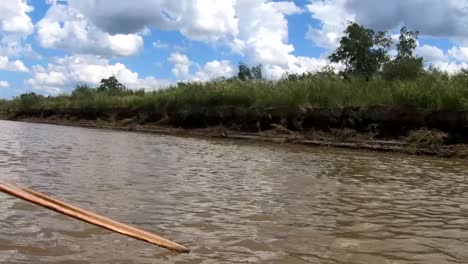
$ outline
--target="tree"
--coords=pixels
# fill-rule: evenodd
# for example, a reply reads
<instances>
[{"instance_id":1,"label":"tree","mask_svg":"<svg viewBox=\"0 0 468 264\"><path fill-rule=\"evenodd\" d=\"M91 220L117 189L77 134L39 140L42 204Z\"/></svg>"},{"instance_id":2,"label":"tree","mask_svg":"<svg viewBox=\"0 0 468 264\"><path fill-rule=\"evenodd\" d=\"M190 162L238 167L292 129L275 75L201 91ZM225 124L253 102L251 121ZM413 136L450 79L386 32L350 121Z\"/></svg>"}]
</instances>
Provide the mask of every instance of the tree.
<instances>
[{"instance_id":1,"label":"tree","mask_svg":"<svg viewBox=\"0 0 468 264\"><path fill-rule=\"evenodd\" d=\"M35 109L40 109L42 106L44 100L44 96L32 92L30 93L26 93L22 94L14 99L18 111L21 112L29 111Z\"/></svg>"},{"instance_id":2,"label":"tree","mask_svg":"<svg viewBox=\"0 0 468 264\"><path fill-rule=\"evenodd\" d=\"M77 85L75 89L72 93L72 98L77 99L82 99L89 98L92 96L93 92L93 90L87 85Z\"/></svg>"},{"instance_id":3,"label":"tree","mask_svg":"<svg viewBox=\"0 0 468 264\"><path fill-rule=\"evenodd\" d=\"M414 58L415 56L415 52L417 45L417 41L419 33L419 31L408 31L408 29L404 26L403 26L400 31L399 42L397 46L398 53L397 58Z\"/></svg>"},{"instance_id":4,"label":"tree","mask_svg":"<svg viewBox=\"0 0 468 264\"><path fill-rule=\"evenodd\" d=\"M238 70L238 74L237 78L243 81L250 80L261 80L263 79L262 72L262 65L260 64L254 67L250 68L245 64L240 62Z\"/></svg>"},{"instance_id":5,"label":"tree","mask_svg":"<svg viewBox=\"0 0 468 264\"><path fill-rule=\"evenodd\" d=\"M238 79L242 80L243 81L252 79L252 75L249 67L243 63L240 63L239 66L238 71L239 69L238 75Z\"/></svg>"},{"instance_id":6,"label":"tree","mask_svg":"<svg viewBox=\"0 0 468 264\"><path fill-rule=\"evenodd\" d=\"M406 57L397 58L385 64L383 70L383 78L388 81L399 80L414 80L423 73L424 73L423 60L422 58Z\"/></svg>"},{"instance_id":7,"label":"tree","mask_svg":"<svg viewBox=\"0 0 468 264\"><path fill-rule=\"evenodd\" d=\"M364 77L368 80L381 69L382 65L389 60L387 52L392 42L391 41L386 32L380 31L376 32L372 29L368 29L354 22L349 22L347 27L341 40L340 45L329 57L330 61L336 63L343 62L346 68L343 73L345 77L349 77L351 75L356 75Z\"/></svg>"},{"instance_id":8,"label":"tree","mask_svg":"<svg viewBox=\"0 0 468 264\"><path fill-rule=\"evenodd\" d=\"M100 92L105 92L109 94L110 95L119 95L123 93L127 90L125 86L119 82L115 76L111 76L110 78L104 79L101 80L100 85L97 90Z\"/></svg>"},{"instance_id":9,"label":"tree","mask_svg":"<svg viewBox=\"0 0 468 264\"><path fill-rule=\"evenodd\" d=\"M252 68L251 70L252 78L256 80L261 80L263 79L262 72L262 65L260 64L261 65L257 65L257 66Z\"/></svg>"},{"instance_id":10,"label":"tree","mask_svg":"<svg viewBox=\"0 0 468 264\"><path fill-rule=\"evenodd\" d=\"M419 76L424 72L423 58L416 56L417 41L419 33L418 31L409 31L406 27L402 27L400 31L399 42L397 45L397 49L398 53L395 59L385 64L383 70L383 75L384 79L391 81L392 80L411 80L415 79Z\"/></svg>"}]
</instances>

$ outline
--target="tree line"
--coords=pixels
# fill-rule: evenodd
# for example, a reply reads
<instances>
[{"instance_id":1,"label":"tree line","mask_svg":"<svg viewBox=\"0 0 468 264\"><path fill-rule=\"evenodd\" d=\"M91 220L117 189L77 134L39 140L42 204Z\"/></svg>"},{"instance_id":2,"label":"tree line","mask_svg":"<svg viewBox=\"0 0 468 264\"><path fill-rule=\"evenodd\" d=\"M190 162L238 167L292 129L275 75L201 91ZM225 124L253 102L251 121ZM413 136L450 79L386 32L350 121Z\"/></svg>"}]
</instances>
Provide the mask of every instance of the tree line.
<instances>
[{"instance_id":1,"label":"tree line","mask_svg":"<svg viewBox=\"0 0 468 264\"><path fill-rule=\"evenodd\" d=\"M354 76L365 78L367 80L377 75L381 74L383 78L390 81L398 79L401 80L409 80L414 79L424 72L423 62L423 58L417 57L416 52L419 31L410 31L406 27L402 27L400 31L399 41L396 45L397 51L397 55L393 58L388 54L389 50L393 43L387 32L381 31L375 31L353 22L349 22L343 36L340 41L340 45L329 57L330 61L336 63L341 63L345 66L345 70L340 73L346 79L350 78Z\"/></svg>"}]
</instances>

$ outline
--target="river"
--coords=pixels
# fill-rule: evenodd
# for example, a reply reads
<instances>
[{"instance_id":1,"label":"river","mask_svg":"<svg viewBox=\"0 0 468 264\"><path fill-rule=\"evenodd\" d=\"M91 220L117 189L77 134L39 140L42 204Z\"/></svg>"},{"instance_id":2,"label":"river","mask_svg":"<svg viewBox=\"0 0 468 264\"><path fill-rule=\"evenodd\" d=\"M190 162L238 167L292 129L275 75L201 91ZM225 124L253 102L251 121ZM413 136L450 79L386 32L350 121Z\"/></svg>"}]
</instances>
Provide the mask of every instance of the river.
<instances>
[{"instance_id":1,"label":"river","mask_svg":"<svg viewBox=\"0 0 468 264\"><path fill-rule=\"evenodd\" d=\"M461 160L349 151L288 145L256 144L247 141L213 140L4 121L0 121L0 180L20 183L68 202L115 219L153 231L190 248L191 254L178 254L77 221L0 193L0 263L59 263L76 264L99 263L127 264L146 263L377 263L468 263L468 162Z\"/></svg>"}]
</instances>

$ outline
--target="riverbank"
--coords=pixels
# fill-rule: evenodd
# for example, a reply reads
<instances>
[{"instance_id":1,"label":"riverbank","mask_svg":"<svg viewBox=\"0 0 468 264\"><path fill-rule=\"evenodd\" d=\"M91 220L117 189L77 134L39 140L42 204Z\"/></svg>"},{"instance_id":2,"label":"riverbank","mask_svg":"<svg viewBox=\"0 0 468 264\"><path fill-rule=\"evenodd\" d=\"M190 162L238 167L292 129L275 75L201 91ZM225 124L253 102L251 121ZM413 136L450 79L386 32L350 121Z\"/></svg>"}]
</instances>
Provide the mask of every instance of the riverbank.
<instances>
[{"instance_id":1,"label":"riverbank","mask_svg":"<svg viewBox=\"0 0 468 264\"><path fill-rule=\"evenodd\" d=\"M33 93L23 94L10 100L0 101L0 113L13 120L87 126L158 133L225 137L299 143L304 144L434 155L446 157L455 156L465 156L464 146L468 144L468 75L464 72L454 75L450 75L435 71L429 71L413 80L399 81L386 81L378 77L368 81L357 79L344 80L341 76L329 72L292 76L278 81L230 79L203 83L180 83L170 88L154 91L134 91L117 84L113 89L106 86L94 88L79 85L72 93L46 97Z\"/></svg>"},{"instance_id":2,"label":"riverbank","mask_svg":"<svg viewBox=\"0 0 468 264\"><path fill-rule=\"evenodd\" d=\"M124 109L89 113L81 111L38 111L13 118L17 121L129 131L183 136L221 138L307 145L312 146L344 148L371 151L397 152L409 154L464 158L468 158L468 112L458 111L424 110L408 106L374 106L370 107L324 108L284 108L250 109L231 107L184 109L170 112L146 111L139 109Z\"/></svg>"}]
</instances>

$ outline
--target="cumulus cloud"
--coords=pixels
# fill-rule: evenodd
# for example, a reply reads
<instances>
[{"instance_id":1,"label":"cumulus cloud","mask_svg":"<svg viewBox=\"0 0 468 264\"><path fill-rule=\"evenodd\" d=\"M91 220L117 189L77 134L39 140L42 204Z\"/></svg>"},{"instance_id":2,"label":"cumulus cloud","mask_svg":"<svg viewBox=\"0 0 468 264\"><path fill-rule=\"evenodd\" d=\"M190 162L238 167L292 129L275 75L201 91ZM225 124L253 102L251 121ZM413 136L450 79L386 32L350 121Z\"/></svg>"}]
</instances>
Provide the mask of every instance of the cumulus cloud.
<instances>
[{"instance_id":1,"label":"cumulus cloud","mask_svg":"<svg viewBox=\"0 0 468 264\"><path fill-rule=\"evenodd\" d=\"M76 10L65 5L56 4L50 7L44 18L37 23L37 37L38 41L42 47L68 50L76 53L101 55L108 56L128 56L135 55L140 51L143 46L143 38L137 34L118 34L112 35L101 30L95 26L84 16Z\"/></svg>"},{"instance_id":2,"label":"cumulus cloud","mask_svg":"<svg viewBox=\"0 0 468 264\"><path fill-rule=\"evenodd\" d=\"M319 47L330 49L336 48L339 44L342 33L345 29L349 20L354 20L355 15L349 12L346 6L347 0L318 0L312 2L306 6L307 10L311 13L312 17L320 23L319 27L315 27L309 26L309 30L306 34L306 38L311 40Z\"/></svg>"},{"instance_id":3,"label":"cumulus cloud","mask_svg":"<svg viewBox=\"0 0 468 264\"><path fill-rule=\"evenodd\" d=\"M271 2L270 5L276 10L286 15L300 14L304 11L293 2L286 1L282 1L280 2Z\"/></svg>"},{"instance_id":4,"label":"cumulus cloud","mask_svg":"<svg viewBox=\"0 0 468 264\"><path fill-rule=\"evenodd\" d=\"M69 0L69 5L79 10L88 17L99 27L106 32L113 34L129 34L138 32L149 26L169 30L178 30L183 34L191 39L205 41L215 41L230 35L235 35L237 30L237 20L235 16L235 11L233 7L235 0L226 0L222 1L214 0L184 0L180 1L162 0L115 1L113 0L102 0L98 1L86 0Z\"/></svg>"},{"instance_id":5,"label":"cumulus cloud","mask_svg":"<svg viewBox=\"0 0 468 264\"><path fill-rule=\"evenodd\" d=\"M423 45L417 47L416 51L417 55L423 57L427 67L431 65L443 71L445 71L451 74L457 73L464 69L468 69L468 48L455 46L450 49L445 51L440 48L433 46L427 45Z\"/></svg>"},{"instance_id":6,"label":"cumulus cloud","mask_svg":"<svg viewBox=\"0 0 468 264\"><path fill-rule=\"evenodd\" d=\"M458 41L464 42L468 41L468 29L466 26L468 23L468 1L452 0L441 1L437 0L412 0L414 1L400 0L389 1L381 0L314 0L307 5L307 9L315 20L317 20L319 25L315 27L310 27L309 32L305 35L313 41L317 46L325 48L332 49L336 47L348 20L357 22L371 28L382 30L396 30L404 24L410 29L417 30L424 36L439 37L446 37Z\"/></svg>"},{"instance_id":7,"label":"cumulus cloud","mask_svg":"<svg viewBox=\"0 0 468 264\"><path fill-rule=\"evenodd\" d=\"M230 61L226 60L218 61L219 60L215 60L213 61L208 62L197 72L196 72L194 77L193 78L194 81L206 81L222 77L232 77L234 74L234 69L232 66Z\"/></svg>"},{"instance_id":8,"label":"cumulus cloud","mask_svg":"<svg viewBox=\"0 0 468 264\"><path fill-rule=\"evenodd\" d=\"M417 55L423 57L425 61L430 63L439 61L442 62L446 62L448 61L448 57L446 55L443 50L437 47L429 45L423 45L417 47L416 52Z\"/></svg>"},{"instance_id":9,"label":"cumulus cloud","mask_svg":"<svg viewBox=\"0 0 468 264\"><path fill-rule=\"evenodd\" d=\"M9 88L10 86L10 84L6 81L1 81L0 79L0 88Z\"/></svg>"},{"instance_id":10,"label":"cumulus cloud","mask_svg":"<svg viewBox=\"0 0 468 264\"><path fill-rule=\"evenodd\" d=\"M30 58L37 58L40 56L32 50L31 45L26 43L26 37L32 33L34 29L34 26L28 14L35 9L24 0L10 0L8 1L3 1L0 7L0 56L13 57L17 57L26 56Z\"/></svg>"},{"instance_id":11,"label":"cumulus cloud","mask_svg":"<svg viewBox=\"0 0 468 264\"><path fill-rule=\"evenodd\" d=\"M462 62L463 63L451 62L438 61L431 64L431 65L441 70L449 73L450 74L454 74L459 72L464 69L468 69L468 63Z\"/></svg>"},{"instance_id":12,"label":"cumulus cloud","mask_svg":"<svg viewBox=\"0 0 468 264\"><path fill-rule=\"evenodd\" d=\"M27 58L38 59L42 57L38 54L38 53L33 50L31 45L28 43L24 43L24 41L20 40L15 40L3 39L1 40L0 41L0 56L11 57L29 57Z\"/></svg>"},{"instance_id":13,"label":"cumulus cloud","mask_svg":"<svg viewBox=\"0 0 468 264\"><path fill-rule=\"evenodd\" d=\"M330 64L329 60L325 58L319 58L299 56L291 56L287 67L283 67L276 65L265 65L263 71L264 69L264 75L268 78L275 79L279 79L283 78L288 74L301 74L307 72L316 72L322 70L325 66L330 66L336 70L342 70L344 65L336 64Z\"/></svg>"},{"instance_id":14,"label":"cumulus cloud","mask_svg":"<svg viewBox=\"0 0 468 264\"><path fill-rule=\"evenodd\" d=\"M119 1L103 0L99 1L85 0L70 0L69 5L78 10L103 31L112 34L134 34L144 29L153 27L168 30L176 30L191 40L202 41L215 44L219 43L231 47L234 52L246 56L252 64L276 65L287 70L299 60L290 54L294 51L294 46L288 43L288 22L285 16L299 13L303 11L292 1L244 0L228 0L224 1L210 0L184 0L180 1L158 0ZM173 74L179 77L187 74L189 67L187 60L175 63ZM156 42L154 47L162 47L160 43ZM174 56L171 60L177 60Z\"/></svg>"},{"instance_id":15,"label":"cumulus cloud","mask_svg":"<svg viewBox=\"0 0 468 264\"><path fill-rule=\"evenodd\" d=\"M273 7L271 2L266 2L262 0L238 0L236 4L236 9L239 20L239 33L235 41L235 45L254 63L273 64L286 67L288 64L290 53L294 51L293 45L287 44L288 34L288 23L284 15Z\"/></svg>"},{"instance_id":16,"label":"cumulus cloud","mask_svg":"<svg viewBox=\"0 0 468 264\"><path fill-rule=\"evenodd\" d=\"M232 77L235 71L230 61L226 60L215 60L208 62L202 67L197 64L189 59L186 55L179 52L174 52L169 56L168 61L173 65L172 72L175 77L179 78L182 81L207 81L218 78L223 77ZM198 67L198 69L193 75L190 70L191 66Z\"/></svg>"},{"instance_id":17,"label":"cumulus cloud","mask_svg":"<svg viewBox=\"0 0 468 264\"><path fill-rule=\"evenodd\" d=\"M448 37L452 38L465 37L468 35L468 29L466 26L468 23L468 1L448 0L443 1L437 0L412 0L414 1L400 0L387 1L381 0L348 0L346 3L346 8L356 15L356 21L372 28L387 30L398 28L403 24L412 29L418 30L424 35L438 37Z\"/></svg>"},{"instance_id":18,"label":"cumulus cloud","mask_svg":"<svg viewBox=\"0 0 468 264\"><path fill-rule=\"evenodd\" d=\"M306 7L313 19L317 22L315 26L310 26L305 38L311 40L317 46L325 49L329 52L337 47L347 25L347 21L354 21L370 28L388 31L396 31L405 24L410 30L418 30L423 37L447 38L456 44L463 45L468 42L468 1L452 0L443 1L433 0L415 0L411 1L403 0L386 1L380 0L312 0ZM427 65L433 65L445 71L452 73L456 72L465 67L468 60L468 49L461 47L454 47L447 52L437 47L429 45L419 45L416 50L417 54L425 59ZM395 49L390 52L395 54Z\"/></svg>"},{"instance_id":19,"label":"cumulus cloud","mask_svg":"<svg viewBox=\"0 0 468 264\"><path fill-rule=\"evenodd\" d=\"M189 74L189 69L192 63L189 58L185 55L179 52L175 52L169 55L168 61L173 65L172 73L177 77L182 78L187 78Z\"/></svg>"},{"instance_id":20,"label":"cumulus cloud","mask_svg":"<svg viewBox=\"0 0 468 264\"><path fill-rule=\"evenodd\" d=\"M68 91L77 84L88 84L94 86L98 85L103 78L107 78L111 76L115 76L122 83L131 89L138 89L143 88L149 90L161 88L170 84L168 80L159 80L154 77L139 78L138 73L134 72L127 68L124 64L120 63L111 64L109 60L95 56L87 55L78 55L74 56L69 56L61 58L55 58L53 62L46 67L37 65L32 68L32 77L25 82L35 89L51 94L57 94L63 92Z\"/></svg>"},{"instance_id":21,"label":"cumulus cloud","mask_svg":"<svg viewBox=\"0 0 468 264\"><path fill-rule=\"evenodd\" d=\"M465 62L468 63L468 47L452 47L448 52L449 56L453 59L457 61Z\"/></svg>"},{"instance_id":22,"label":"cumulus cloud","mask_svg":"<svg viewBox=\"0 0 468 264\"><path fill-rule=\"evenodd\" d=\"M32 6L28 4L26 0L9 0L7 1L2 1L2 4L0 6L0 31L5 34L11 34L25 36L30 35L33 31L34 27L30 17L26 14L34 10Z\"/></svg>"},{"instance_id":23,"label":"cumulus cloud","mask_svg":"<svg viewBox=\"0 0 468 264\"><path fill-rule=\"evenodd\" d=\"M0 56L0 70L12 71L17 72L29 72L29 69L25 66L23 62L19 60L11 61L10 61L8 57L6 57Z\"/></svg>"}]
</instances>

